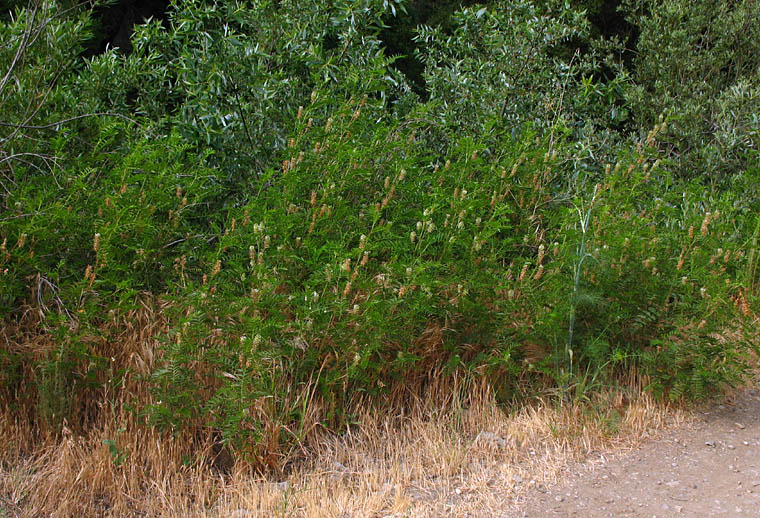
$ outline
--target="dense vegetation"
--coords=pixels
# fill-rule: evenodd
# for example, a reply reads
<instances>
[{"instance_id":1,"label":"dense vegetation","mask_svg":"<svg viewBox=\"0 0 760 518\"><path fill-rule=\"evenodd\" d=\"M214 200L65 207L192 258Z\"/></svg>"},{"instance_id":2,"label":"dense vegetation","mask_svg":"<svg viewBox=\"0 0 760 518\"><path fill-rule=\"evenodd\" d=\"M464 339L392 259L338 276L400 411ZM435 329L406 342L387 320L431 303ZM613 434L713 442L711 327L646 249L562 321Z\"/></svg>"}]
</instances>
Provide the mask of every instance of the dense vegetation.
<instances>
[{"instance_id":1,"label":"dense vegetation","mask_svg":"<svg viewBox=\"0 0 760 518\"><path fill-rule=\"evenodd\" d=\"M22 3L0 15L0 315L5 324L0 352L0 389L6 409L47 429L85 426L103 405L116 404L119 387L131 386L128 400L148 425L215 433L250 457L271 464L312 430L311 422L338 430L350 423L352 408L421 394L431 379L459 375L488 380L505 402L549 390L572 398L636 372L660 395L704 397L742 378L752 358L746 329L759 294L758 241L760 230L760 18L752 0L682 2L674 0L449 2L438 12L423 0L173 1L155 17L135 26L127 49L108 46L106 7L42 0ZM137 308L155 307L160 348L124 349L118 340Z\"/></svg>"}]
</instances>

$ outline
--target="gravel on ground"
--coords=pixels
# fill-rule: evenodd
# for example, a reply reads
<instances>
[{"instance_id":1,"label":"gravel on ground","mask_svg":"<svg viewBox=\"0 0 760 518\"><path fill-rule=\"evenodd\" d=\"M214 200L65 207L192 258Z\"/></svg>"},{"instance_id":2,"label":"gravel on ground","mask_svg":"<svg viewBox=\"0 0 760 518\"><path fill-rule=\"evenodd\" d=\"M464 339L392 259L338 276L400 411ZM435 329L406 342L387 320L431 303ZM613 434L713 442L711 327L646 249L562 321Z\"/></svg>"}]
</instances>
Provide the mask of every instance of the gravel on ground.
<instances>
[{"instance_id":1,"label":"gravel on ground","mask_svg":"<svg viewBox=\"0 0 760 518\"><path fill-rule=\"evenodd\" d=\"M549 488L536 488L519 499L515 516L532 517L581 517L585 518L640 517L652 518L673 517L760 517L760 390L750 388L707 410L698 413L698 417L682 427L666 432L655 440L643 443L635 449L608 457L603 455L567 469L567 475L559 485Z\"/></svg>"}]
</instances>

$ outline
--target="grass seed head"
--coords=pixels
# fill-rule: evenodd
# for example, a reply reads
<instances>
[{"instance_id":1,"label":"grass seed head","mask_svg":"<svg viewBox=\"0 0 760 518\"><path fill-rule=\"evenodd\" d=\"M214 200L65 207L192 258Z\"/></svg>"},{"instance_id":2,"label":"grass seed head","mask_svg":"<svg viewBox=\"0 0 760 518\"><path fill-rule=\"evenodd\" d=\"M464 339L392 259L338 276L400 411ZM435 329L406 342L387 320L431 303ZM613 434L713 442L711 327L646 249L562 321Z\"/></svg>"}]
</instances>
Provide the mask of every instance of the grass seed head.
<instances>
[{"instance_id":1,"label":"grass seed head","mask_svg":"<svg viewBox=\"0 0 760 518\"><path fill-rule=\"evenodd\" d=\"M712 215L711 212L706 212L705 216L702 223L700 231L702 236L706 236L707 235L709 231L709 227L711 220Z\"/></svg>"},{"instance_id":2,"label":"grass seed head","mask_svg":"<svg viewBox=\"0 0 760 518\"><path fill-rule=\"evenodd\" d=\"M529 263L526 262L523 267L520 273L518 280L519 282L523 282L526 276L529 267Z\"/></svg>"}]
</instances>

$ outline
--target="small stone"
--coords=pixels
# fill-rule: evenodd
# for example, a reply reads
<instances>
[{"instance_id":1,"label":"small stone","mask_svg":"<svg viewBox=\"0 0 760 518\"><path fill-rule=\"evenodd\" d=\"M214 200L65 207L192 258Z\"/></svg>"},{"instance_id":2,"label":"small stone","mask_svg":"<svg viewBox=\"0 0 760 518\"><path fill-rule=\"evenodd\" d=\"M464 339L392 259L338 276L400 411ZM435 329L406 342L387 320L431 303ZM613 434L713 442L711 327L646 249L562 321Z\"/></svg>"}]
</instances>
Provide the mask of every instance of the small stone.
<instances>
[{"instance_id":1,"label":"small stone","mask_svg":"<svg viewBox=\"0 0 760 518\"><path fill-rule=\"evenodd\" d=\"M742 423L736 422L734 424L737 428L741 429L745 429L745 427Z\"/></svg>"},{"instance_id":2,"label":"small stone","mask_svg":"<svg viewBox=\"0 0 760 518\"><path fill-rule=\"evenodd\" d=\"M706 441L705 444L707 446L714 447L715 445L715 441L713 440L708 440L710 441Z\"/></svg>"},{"instance_id":3,"label":"small stone","mask_svg":"<svg viewBox=\"0 0 760 518\"><path fill-rule=\"evenodd\" d=\"M726 446L728 447L727 448L731 450L734 450L735 448L736 447L730 444Z\"/></svg>"},{"instance_id":4,"label":"small stone","mask_svg":"<svg viewBox=\"0 0 760 518\"><path fill-rule=\"evenodd\" d=\"M677 513L681 513L683 510L683 506L674 506L675 510Z\"/></svg>"},{"instance_id":5,"label":"small stone","mask_svg":"<svg viewBox=\"0 0 760 518\"><path fill-rule=\"evenodd\" d=\"M474 442L482 444L485 443L497 448L498 449L503 449L507 448L508 444L504 438L496 434L491 432L484 431L479 433Z\"/></svg>"},{"instance_id":6,"label":"small stone","mask_svg":"<svg viewBox=\"0 0 760 518\"><path fill-rule=\"evenodd\" d=\"M555 499L557 502L562 502L564 501L564 497L562 496L556 496Z\"/></svg>"}]
</instances>

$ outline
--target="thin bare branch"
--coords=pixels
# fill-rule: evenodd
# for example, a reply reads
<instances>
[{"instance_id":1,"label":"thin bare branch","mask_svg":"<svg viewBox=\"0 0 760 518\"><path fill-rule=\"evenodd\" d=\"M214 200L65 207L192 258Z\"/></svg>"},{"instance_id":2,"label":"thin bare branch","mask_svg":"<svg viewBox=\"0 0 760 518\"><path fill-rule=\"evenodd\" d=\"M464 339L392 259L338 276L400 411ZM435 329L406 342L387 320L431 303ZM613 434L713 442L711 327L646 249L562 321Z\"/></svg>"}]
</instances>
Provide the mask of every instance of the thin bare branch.
<instances>
[{"instance_id":1,"label":"thin bare branch","mask_svg":"<svg viewBox=\"0 0 760 518\"><path fill-rule=\"evenodd\" d=\"M115 117L139 126L141 124L133 119L122 114L111 112L98 112L94 113L84 114L60 120L49 124L41 125L16 124L4 122L0 122L0 126L11 127L15 128L39 130L48 129L72 122L80 119L92 117Z\"/></svg>"}]
</instances>

